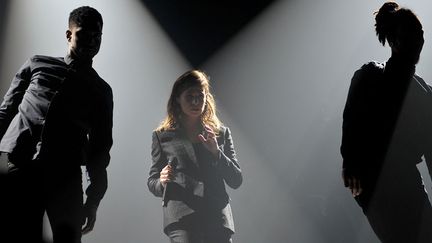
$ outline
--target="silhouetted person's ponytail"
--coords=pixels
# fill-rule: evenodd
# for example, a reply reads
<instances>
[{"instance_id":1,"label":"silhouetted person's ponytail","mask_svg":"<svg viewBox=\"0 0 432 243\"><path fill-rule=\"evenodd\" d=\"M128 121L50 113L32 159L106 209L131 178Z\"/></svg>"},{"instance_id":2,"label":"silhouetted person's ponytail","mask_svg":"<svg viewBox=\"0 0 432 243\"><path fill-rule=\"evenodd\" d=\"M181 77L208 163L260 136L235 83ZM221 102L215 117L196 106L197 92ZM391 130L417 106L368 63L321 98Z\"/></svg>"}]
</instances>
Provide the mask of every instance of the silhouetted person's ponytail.
<instances>
[{"instance_id":1,"label":"silhouetted person's ponytail","mask_svg":"<svg viewBox=\"0 0 432 243\"><path fill-rule=\"evenodd\" d=\"M387 2L383 4L383 5L376 13L375 20L376 22L375 27L376 33L380 42L384 45L387 38L394 33L395 24L394 24L396 12L399 10L399 6L397 3L393 2Z\"/></svg>"},{"instance_id":2,"label":"silhouetted person's ponytail","mask_svg":"<svg viewBox=\"0 0 432 243\"><path fill-rule=\"evenodd\" d=\"M384 46L387 39L387 42L391 42L395 40L399 28L403 28L405 30L410 29L414 29L421 30L422 26L418 18L410 9L402 8L395 2L385 2L378 11L375 12L375 28L378 39Z\"/></svg>"}]
</instances>

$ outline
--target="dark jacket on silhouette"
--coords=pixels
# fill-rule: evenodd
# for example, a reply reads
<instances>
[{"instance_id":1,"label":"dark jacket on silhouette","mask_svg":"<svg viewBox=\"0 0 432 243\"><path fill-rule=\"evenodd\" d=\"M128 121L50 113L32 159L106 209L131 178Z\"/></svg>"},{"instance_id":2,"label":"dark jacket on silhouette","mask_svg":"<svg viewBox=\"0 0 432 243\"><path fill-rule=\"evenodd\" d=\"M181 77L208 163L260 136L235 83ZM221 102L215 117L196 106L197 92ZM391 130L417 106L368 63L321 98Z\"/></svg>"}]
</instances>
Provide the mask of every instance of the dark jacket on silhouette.
<instances>
[{"instance_id":1,"label":"dark jacket on silhouette","mask_svg":"<svg viewBox=\"0 0 432 243\"><path fill-rule=\"evenodd\" d=\"M70 173L85 164L92 184L87 189L87 203L97 206L102 198L107 188L107 175L106 171L110 158L109 152L112 145L112 132L113 98L111 88L97 73L92 67L92 62L80 62L68 56L62 57L34 56L27 61L17 73L0 107L0 151L9 154L9 160L18 167L32 166L49 168L58 174Z\"/></svg>"}]
</instances>

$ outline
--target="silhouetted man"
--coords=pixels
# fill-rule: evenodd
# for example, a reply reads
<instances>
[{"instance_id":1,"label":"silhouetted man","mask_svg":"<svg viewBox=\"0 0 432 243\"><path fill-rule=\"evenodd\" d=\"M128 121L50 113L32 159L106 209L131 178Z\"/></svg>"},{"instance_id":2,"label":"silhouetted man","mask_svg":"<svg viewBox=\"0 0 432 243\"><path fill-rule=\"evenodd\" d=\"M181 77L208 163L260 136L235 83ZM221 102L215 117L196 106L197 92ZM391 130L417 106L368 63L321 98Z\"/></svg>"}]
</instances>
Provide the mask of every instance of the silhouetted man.
<instances>
[{"instance_id":1,"label":"silhouetted man","mask_svg":"<svg viewBox=\"0 0 432 243\"><path fill-rule=\"evenodd\" d=\"M81 235L92 230L96 219L96 210L107 189L107 168L110 158L109 152L112 145L112 122L113 100L111 88L97 73L92 67L92 59L100 49L103 21L101 15L96 9L85 6L73 10L69 17L69 27L66 33L68 52L65 57L33 56L20 69L13 80L0 108L0 160L3 170L2 176L3 188L1 222L7 227L2 229L1 242L26 242L33 243L42 242L42 219L46 211L52 229L54 242L81 242ZM84 205L83 195L81 165L85 165L91 182L86 190L87 198Z\"/></svg>"},{"instance_id":2,"label":"silhouetted man","mask_svg":"<svg viewBox=\"0 0 432 243\"><path fill-rule=\"evenodd\" d=\"M343 133L341 150L343 158L343 179L346 187L350 189L357 202L362 208L372 228L380 240L385 243L432 243L432 207L425 190L421 176L416 166L425 156L428 167L432 169L432 89L422 78L415 74L415 69L420 57L424 42L422 23L410 9L400 8L396 2L386 2L376 14L376 32L379 40L383 45L387 42L391 49L391 56L386 63L371 62L362 66L353 76L343 116Z\"/></svg>"}]
</instances>

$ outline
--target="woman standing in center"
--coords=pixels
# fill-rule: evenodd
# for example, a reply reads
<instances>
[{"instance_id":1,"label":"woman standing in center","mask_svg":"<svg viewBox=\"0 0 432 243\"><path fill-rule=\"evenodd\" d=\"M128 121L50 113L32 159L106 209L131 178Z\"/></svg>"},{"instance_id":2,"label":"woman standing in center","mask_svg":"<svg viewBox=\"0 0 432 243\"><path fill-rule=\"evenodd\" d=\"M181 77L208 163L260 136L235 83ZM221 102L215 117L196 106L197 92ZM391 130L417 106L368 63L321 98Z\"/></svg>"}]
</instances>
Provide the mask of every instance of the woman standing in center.
<instances>
[{"instance_id":1,"label":"woman standing in center","mask_svg":"<svg viewBox=\"0 0 432 243\"><path fill-rule=\"evenodd\" d=\"M167 117L153 133L152 150L152 161L148 181L149 190L157 197L163 197L164 231L173 243L225 243L232 242L231 236L234 232L234 227L229 198L225 188L225 183L232 188L237 189L242 184L242 175L237 160L229 128L223 126L217 116L214 98L210 92L209 80L205 73L197 70L193 70L185 73L176 80L169 99L167 109Z\"/></svg>"}]
</instances>

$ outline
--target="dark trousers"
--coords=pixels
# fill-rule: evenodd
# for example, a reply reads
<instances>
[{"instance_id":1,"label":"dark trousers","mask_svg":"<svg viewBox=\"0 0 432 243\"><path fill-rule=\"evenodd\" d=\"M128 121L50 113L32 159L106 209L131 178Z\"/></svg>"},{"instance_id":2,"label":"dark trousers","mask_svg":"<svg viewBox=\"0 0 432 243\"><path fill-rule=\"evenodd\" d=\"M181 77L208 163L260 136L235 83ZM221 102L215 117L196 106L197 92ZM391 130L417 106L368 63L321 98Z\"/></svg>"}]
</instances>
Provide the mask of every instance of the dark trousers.
<instances>
[{"instance_id":1,"label":"dark trousers","mask_svg":"<svg viewBox=\"0 0 432 243\"><path fill-rule=\"evenodd\" d=\"M396 173L382 173L380 178L379 178L371 184L365 183L365 188L361 195L355 198L362 208L372 228L380 240L385 243L428 243L432 242L432 208L426 192L424 188L420 174L415 166L413 166Z\"/></svg>"},{"instance_id":2,"label":"dark trousers","mask_svg":"<svg viewBox=\"0 0 432 243\"><path fill-rule=\"evenodd\" d=\"M5 185L1 195L2 200L1 205L2 217L0 217L1 224L6 226L5 230L1 232L0 242L16 243L27 242L36 243L43 242L42 236L43 226L43 216L46 211L50 223L53 235L53 241L56 243L81 243L81 227L83 200L83 196L81 176L81 171L79 170L65 172L43 166L40 164L23 168L16 168L7 170L7 154L0 154L0 163L3 170L0 177L1 185Z\"/></svg>"},{"instance_id":3,"label":"dark trousers","mask_svg":"<svg viewBox=\"0 0 432 243\"><path fill-rule=\"evenodd\" d=\"M232 231L220 225L214 224L211 222L207 222L205 217L200 216L196 215L190 215L183 218L180 222L169 225L165 230L169 238L171 243L232 243L232 239L231 237L233 233Z\"/></svg>"}]
</instances>

